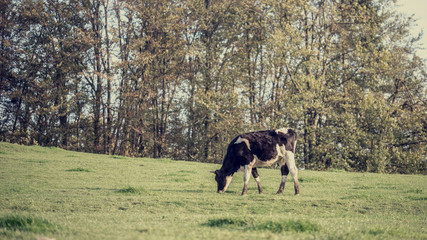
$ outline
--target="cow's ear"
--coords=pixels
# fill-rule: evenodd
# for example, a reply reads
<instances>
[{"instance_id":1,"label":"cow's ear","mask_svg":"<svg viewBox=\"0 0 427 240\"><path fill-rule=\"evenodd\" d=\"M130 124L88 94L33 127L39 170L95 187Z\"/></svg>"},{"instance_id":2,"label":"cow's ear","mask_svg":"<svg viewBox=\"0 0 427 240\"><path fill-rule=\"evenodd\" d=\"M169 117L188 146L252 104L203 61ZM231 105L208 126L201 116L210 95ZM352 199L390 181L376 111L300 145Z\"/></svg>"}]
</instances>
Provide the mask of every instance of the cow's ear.
<instances>
[{"instance_id":1,"label":"cow's ear","mask_svg":"<svg viewBox=\"0 0 427 240\"><path fill-rule=\"evenodd\" d=\"M217 175L219 171L220 170L214 170L216 171L211 171L209 172L213 173Z\"/></svg>"},{"instance_id":2,"label":"cow's ear","mask_svg":"<svg viewBox=\"0 0 427 240\"><path fill-rule=\"evenodd\" d=\"M216 171L210 171L210 173L212 173L216 174Z\"/></svg>"}]
</instances>

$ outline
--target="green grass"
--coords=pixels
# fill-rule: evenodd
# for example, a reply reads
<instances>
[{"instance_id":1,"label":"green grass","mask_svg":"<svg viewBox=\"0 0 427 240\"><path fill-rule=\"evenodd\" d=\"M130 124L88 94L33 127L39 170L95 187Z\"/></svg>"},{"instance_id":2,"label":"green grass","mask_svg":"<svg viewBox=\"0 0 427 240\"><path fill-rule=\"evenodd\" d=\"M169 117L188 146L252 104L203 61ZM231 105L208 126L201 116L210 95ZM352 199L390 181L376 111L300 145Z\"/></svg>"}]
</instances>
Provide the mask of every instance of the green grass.
<instances>
[{"instance_id":1,"label":"green grass","mask_svg":"<svg viewBox=\"0 0 427 240\"><path fill-rule=\"evenodd\" d=\"M57 228L58 227L46 220L37 217L31 216L21 216L15 215L13 216L8 216L0 217L0 228L3 229L14 232L19 231L27 231L35 233L42 233L46 234L47 233L56 231Z\"/></svg>"},{"instance_id":2,"label":"green grass","mask_svg":"<svg viewBox=\"0 0 427 240\"><path fill-rule=\"evenodd\" d=\"M4 143L0 143L0 239L34 239L44 237L58 239L427 239L427 176L417 175L391 175L338 171L320 172L304 170L300 172L301 196L295 196L291 176L282 195L275 195L280 183L280 169L259 169L260 177L265 192L259 196L255 181L251 178L247 197L240 196L243 174L236 173L228 191L221 195L216 193L216 184L210 171L217 169L219 165L157 159L129 158L71 152L56 148L28 147Z\"/></svg>"}]
</instances>

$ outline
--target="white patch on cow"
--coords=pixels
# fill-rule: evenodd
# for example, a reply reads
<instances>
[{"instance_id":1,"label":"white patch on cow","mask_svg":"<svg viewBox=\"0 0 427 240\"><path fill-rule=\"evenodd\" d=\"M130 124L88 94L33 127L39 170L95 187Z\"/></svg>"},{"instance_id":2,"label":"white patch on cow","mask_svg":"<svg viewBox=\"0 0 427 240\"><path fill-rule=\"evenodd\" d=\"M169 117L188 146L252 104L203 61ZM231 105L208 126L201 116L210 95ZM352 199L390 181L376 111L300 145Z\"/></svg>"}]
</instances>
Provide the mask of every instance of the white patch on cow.
<instances>
[{"instance_id":1,"label":"white patch on cow","mask_svg":"<svg viewBox=\"0 0 427 240\"><path fill-rule=\"evenodd\" d=\"M286 183L287 177L287 175L282 175L282 177L281 184L282 184Z\"/></svg>"},{"instance_id":2,"label":"white patch on cow","mask_svg":"<svg viewBox=\"0 0 427 240\"><path fill-rule=\"evenodd\" d=\"M244 184L246 184L247 185L249 181L252 168L251 168L247 165L245 165L244 168Z\"/></svg>"},{"instance_id":3,"label":"white patch on cow","mask_svg":"<svg viewBox=\"0 0 427 240\"><path fill-rule=\"evenodd\" d=\"M286 149L286 145L282 145L281 147L280 145L280 152L282 157L285 157L286 155L287 150ZM283 162L284 164L284 161Z\"/></svg>"},{"instance_id":4,"label":"white patch on cow","mask_svg":"<svg viewBox=\"0 0 427 240\"><path fill-rule=\"evenodd\" d=\"M280 132L286 134L288 133L288 129L290 128L279 128L281 129L277 129L275 130L277 134L278 133Z\"/></svg>"},{"instance_id":5,"label":"white patch on cow","mask_svg":"<svg viewBox=\"0 0 427 240\"><path fill-rule=\"evenodd\" d=\"M296 166L295 161L294 153L290 151L286 151L285 159L290 173L294 181L294 185L296 192L296 194L300 194L299 193L299 187L298 174L298 170ZM298 189L298 193L297 193L297 189Z\"/></svg>"},{"instance_id":6,"label":"white patch on cow","mask_svg":"<svg viewBox=\"0 0 427 240\"><path fill-rule=\"evenodd\" d=\"M284 160L283 156L284 156L282 151L283 145L281 148L277 143L276 147L277 155L273 158L269 160L263 161L259 159L255 154L254 157L254 161L251 162L251 166L254 167L266 167L270 166L279 161L279 162L281 166L284 164Z\"/></svg>"},{"instance_id":7,"label":"white patch on cow","mask_svg":"<svg viewBox=\"0 0 427 240\"><path fill-rule=\"evenodd\" d=\"M230 184L232 179L232 176L226 176L226 182L223 190L219 192L221 193L225 192Z\"/></svg>"},{"instance_id":8,"label":"white patch on cow","mask_svg":"<svg viewBox=\"0 0 427 240\"><path fill-rule=\"evenodd\" d=\"M259 185L260 183L260 177L259 176L255 178L255 180Z\"/></svg>"},{"instance_id":9,"label":"white patch on cow","mask_svg":"<svg viewBox=\"0 0 427 240\"><path fill-rule=\"evenodd\" d=\"M250 165L245 165L244 168L244 186L242 191L242 195L246 195L247 193L248 185L252 168Z\"/></svg>"},{"instance_id":10,"label":"white patch on cow","mask_svg":"<svg viewBox=\"0 0 427 240\"><path fill-rule=\"evenodd\" d=\"M294 153L291 151L286 151L285 154L285 160L290 172L291 172L292 175L292 170L296 170L297 169L296 167Z\"/></svg>"},{"instance_id":11,"label":"white patch on cow","mask_svg":"<svg viewBox=\"0 0 427 240\"><path fill-rule=\"evenodd\" d=\"M239 137L235 142L234 144L238 144L244 142L249 150L251 150L249 141L247 139Z\"/></svg>"}]
</instances>

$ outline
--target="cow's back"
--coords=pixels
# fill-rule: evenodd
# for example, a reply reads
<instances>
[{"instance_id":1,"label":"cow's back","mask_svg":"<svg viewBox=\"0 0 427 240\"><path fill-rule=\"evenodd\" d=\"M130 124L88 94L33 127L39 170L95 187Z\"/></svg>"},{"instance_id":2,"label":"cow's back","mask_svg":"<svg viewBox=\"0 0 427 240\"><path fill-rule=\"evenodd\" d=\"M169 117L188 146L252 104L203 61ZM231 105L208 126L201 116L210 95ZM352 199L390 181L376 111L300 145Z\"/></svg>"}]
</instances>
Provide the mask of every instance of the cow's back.
<instances>
[{"instance_id":1,"label":"cow's back","mask_svg":"<svg viewBox=\"0 0 427 240\"><path fill-rule=\"evenodd\" d=\"M259 160L264 161L269 160L273 158L277 155L277 150L276 145L280 143L278 134L273 130L267 130L265 131L252 132L239 135L242 139L247 139L250 145L250 149L252 153L257 156Z\"/></svg>"}]
</instances>

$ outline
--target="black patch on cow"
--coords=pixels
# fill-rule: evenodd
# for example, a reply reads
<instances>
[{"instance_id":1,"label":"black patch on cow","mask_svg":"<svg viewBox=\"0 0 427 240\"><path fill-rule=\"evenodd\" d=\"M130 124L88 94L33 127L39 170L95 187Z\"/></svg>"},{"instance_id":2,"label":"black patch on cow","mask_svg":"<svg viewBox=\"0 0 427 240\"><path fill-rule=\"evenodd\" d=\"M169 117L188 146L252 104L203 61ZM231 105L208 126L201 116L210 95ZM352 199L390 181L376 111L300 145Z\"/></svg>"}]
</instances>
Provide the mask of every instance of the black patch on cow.
<instances>
[{"instance_id":1,"label":"black patch on cow","mask_svg":"<svg viewBox=\"0 0 427 240\"><path fill-rule=\"evenodd\" d=\"M224 159L223 164L220 170L228 176L233 174L238 171L240 167L248 164L254 159L253 155L244 142L237 144L233 144L236 140L235 138L229 145L227 151L227 153Z\"/></svg>"},{"instance_id":2,"label":"black patch on cow","mask_svg":"<svg viewBox=\"0 0 427 240\"><path fill-rule=\"evenodd\" d=\"M259 175L257 169L258 168L253 168L252 171L252 176L255 178L259 177Z\"/></svg>"},{"instance_id":3,"label":"black patch on cow","mask_svg":"<svg viewBox=\"0 0 427 240\"><path fill-rule=\"evenodd\" d=\"M260 131L256 132L245 133L238 136L230 143L233 144L239 137L248 140L250 144L250 148L251 152L257 156L259 160L264 161L271 160L277 156L277 150L276 145L282 146L285 145L286 150L294 152L294 143L296 140L296 132L289 128L287 133L277 132L273 130Z\"/></svg>"},{"instance_id":4,"label":"black patch on cow","mask_svg":"<svg viewBox=\"0 0 427 240\"><path fill-rule=\"evenodd\" d=\"M289 170L287 165L286 164L282 166L281 169L281 174L285 176L287 176L289 174Z\"/></svg>"},{"instance_id":5,"label":"black patch on cow","mask_svg":"<svg viewBox=\"0 0 427 240\"><path fill-rule=\"evenodd\" d=\"M261 131L259 132L254 132L242 134L238 137L246 139L249 141L250 145L251 152L257 156L261 161L266 161L274 158L278 153L275 145L280 144L280 136L274 131ZM236 138L233 142L235 142Z\"/></svg>"}]
</instances>

